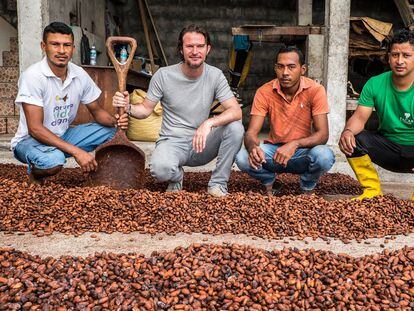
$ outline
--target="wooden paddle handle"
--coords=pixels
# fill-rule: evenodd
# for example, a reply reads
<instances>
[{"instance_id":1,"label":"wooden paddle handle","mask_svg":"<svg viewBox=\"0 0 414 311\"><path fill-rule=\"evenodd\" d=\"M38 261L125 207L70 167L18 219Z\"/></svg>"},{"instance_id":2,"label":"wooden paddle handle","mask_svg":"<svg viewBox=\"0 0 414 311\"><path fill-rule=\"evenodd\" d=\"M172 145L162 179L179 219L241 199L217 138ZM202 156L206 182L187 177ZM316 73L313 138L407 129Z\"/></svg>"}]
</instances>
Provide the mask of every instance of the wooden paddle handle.
<instances>
[{"instance_id":1,"label":"wooden paddle handle","mask_svg":"<svg viewBox=\"0 0 414 311\"><path fill-rule=\"evenodd\" d=\"M126 80L129 68L135 53L137 46L136 40L130 37L112 36L114 37L108 37L106 41L106 45L108 54L111 60L116 72L118 80L119 88L120 93L126 91ZM129 44L131 48L127 61L123 65L118 61L115 56L113 46L116 43L125 43ZM125 111L125 109L120 107L117 110L118 115L122 115Z\"/></svg>"}]
</instances>

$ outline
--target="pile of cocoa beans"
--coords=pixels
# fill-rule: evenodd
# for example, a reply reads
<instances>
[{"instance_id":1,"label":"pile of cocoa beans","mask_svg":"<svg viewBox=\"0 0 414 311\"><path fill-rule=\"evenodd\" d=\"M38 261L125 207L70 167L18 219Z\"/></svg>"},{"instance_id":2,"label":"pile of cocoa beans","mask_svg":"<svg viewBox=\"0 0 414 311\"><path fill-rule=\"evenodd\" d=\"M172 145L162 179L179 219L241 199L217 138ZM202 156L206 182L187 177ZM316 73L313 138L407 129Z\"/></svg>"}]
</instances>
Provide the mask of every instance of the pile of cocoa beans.
<instances>
[{"instance_id":1,"label":"pile of cocoa beans","mask_svg":"<svg viewBox=\"0 0 414 311\"><path fill-rule=\"evenodd\" d=\"M172 252L154 253L148 258L138 254L127 254L100 253L84 258L69 257L53 258L42 258L6 248L0 248L0 309L15 310L207 310L406 310L414 309L414 248L406 248L392 252L386 250L381 254L355 258L323 251L288 249L269 251L239 245L225 245L195 244L187 248L177 248Z\"/></svg>"},{"instance_id":2,"label":"pile of cocoa beans","mask_svg":"<svg viewBox=\"0 0 414 311\"><path fill-rule=\"evenodd\" d=\"M117 191L104 187L78 187L74 181L82 175L79 171L69 170L49 181L43 186L28 184L24 170L12 178L0 177L0 231L12 232L19 231L32 231L36 234L50 234L55 231L76 235L86 232L136 232L154 234L162 231L169 234L198 232L213 234L229 233L254 235L259 237L276 239L288 236L305 237L332 237L344 239L361 239L414 232L414 203L391 196L382 196L371 200L361 201L342 200L328 201L317 195L284 195L279 197L269 196L257 191L235 191L239 185L249 185L255 182L238 172L230 183L230 194L223 198L216 198L206 195L207 175L202 173L188 174L186 181L188 187L202 187L202 191L184 191L176 193L164 193L153 189ZM346 176L336 174L324 176L321 186L335 191L335 179L346 180ZM14 166L9 166L7 172L24 169ZM66 175L70 187L63 181ZM150 186L156 186L149 181Z\"/></svg>"},{"instance_id":3,"label":"pile of cocoa beans","mask_svg":"<svg viewBox=\"0 0 414 311\"><path fill-rule=\"evenodd\" d=\"M327 194L331 195L338 194L347 194L351 195L360 193L361 189L357 181L356 181L349 176L337 173L326 174L322 177L314 192L319 195ZM87 181L87 175L83 174L78 168L67 168L57 175L48 179L45 186L56 184L66 188L82 187L86 187ZM251 192L264 193L264 190L258 181L253 179L246 174L238 171L233 171L230 178L228 187L229 192ZM191 192L196 192L205 193L211 174L210 172L186 172L184 176L184 190ZM20 183L27 182L28 178L25 166L18 166L11 164L0 164L0 179L9 179ZM299 179L298 175L286 174L280 174L279 179L283 186L280 195L296 194L300 194ZM150 175L148 170L146 170L146 183L143 188L153 191L165 191L167 183L157 183Z\"/></svg>"}]
</instances>

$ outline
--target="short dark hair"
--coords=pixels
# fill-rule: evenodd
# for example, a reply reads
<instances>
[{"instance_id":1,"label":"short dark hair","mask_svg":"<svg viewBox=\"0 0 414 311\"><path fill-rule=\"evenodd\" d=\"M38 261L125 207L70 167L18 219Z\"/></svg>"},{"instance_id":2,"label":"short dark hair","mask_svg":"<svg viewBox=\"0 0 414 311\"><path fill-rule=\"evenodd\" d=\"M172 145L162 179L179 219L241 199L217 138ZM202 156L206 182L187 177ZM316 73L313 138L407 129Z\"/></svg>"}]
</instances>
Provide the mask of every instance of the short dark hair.
<instances>
[{"instance_id":1,"label":"short dark hair","mask_svg":"<svg viewBox=\"0 0 414 311\"><path fill-rule=\"evenodd\" d=\"M72 30L69 26L64 23L60 22L53 22L44 28L43 33L43 42L45 42L46 44L47 37L49 33L56 33L68 35L71 35L73 41L74 39L74 35Z\"/></svg>"},{"instance_id":2,"label":"short dark hair","mask_svg":"<svg viewBox=\"0 0 414 311\"><path fill-rule=\"evenodd\" d=\"M280 54L286 53L293 52L297 54L299 58L299 62L301 66L305 64L305 61L304 56L302 52L298 47L294 46L284 46L280 48L276 54L275 61L276 64Z\"/></svg>"},{"instance_id":3,"label":"short dark hair","mask_svg":"<svg viewBox=\"0 0 414 311\"><path fill-rule=\"evenodd\" d=\"M408 42L408 43L414 47L414 32L410 30L406 29L402 29L398 31L392 36L389 46L389 51L390 51L393 45L396 44L400 44Z\"/></svg>"},{"instance_id":4,"label":"short dark hair","mask_svg":"<svg viewBox=\"0 0 414 311\"><path fill-rule=\"evenodd\" d=\"M211 47L211 42L209 33L203 27L193 24L187 26L182 29L179 35L177 47L177 52L181 60L183 60L183 56L181 53L183 46L183 38L186 33L193 32L198 33L203 35L208 46L210 45Z\"/></svg>"}]
</instances>

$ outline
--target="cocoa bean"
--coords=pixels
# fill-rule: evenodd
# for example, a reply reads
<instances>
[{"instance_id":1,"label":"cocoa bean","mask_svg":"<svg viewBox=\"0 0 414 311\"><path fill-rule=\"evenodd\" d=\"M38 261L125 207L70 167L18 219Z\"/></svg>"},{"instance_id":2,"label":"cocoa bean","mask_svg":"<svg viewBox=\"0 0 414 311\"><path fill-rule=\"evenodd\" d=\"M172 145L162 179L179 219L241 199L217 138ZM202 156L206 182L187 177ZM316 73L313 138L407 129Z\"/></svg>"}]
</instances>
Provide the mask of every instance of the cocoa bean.
<instances>
[{"instance_id":1,"label":"cocoa bean","mask_svg":"<svg viewBox=\"0 0 414 311\"><path fill-rule=\"evenodd\" d=\"M116 231L126 233L135 231L152 234L163 232L173 235L180 232L199 232L215 234L233 233L250 235L254 238L280 239L287 237L303 239L307 236L324 238L330 244L328 237L341 238L346 243L353 239L360 241L366 238L408 233L413 231L414 224L413 203L390 196L379 197L361 202L346 200L327 201L317 196L305 197L297 194L300 188L298 176L286 174L279 175L285 191L281 197L266 196L259 183L241 172L232 172L229 184L229 196L219 199L207 196L205 189L211 173L186 173L184 180L184 192L167 194L162 192L165 185L156 183L147 171L145 190L116 191L105 187L90 188L85 186L85 178L78 169L64 169L62 173L49 179L44 186L28 184L24 167L8 164L0 164L0 196L3 208L0 223L2 230L7 232L20 231L32 231L38 235L49 234L55 231L76 235L89 231L110 233ZM318 184L316 194L357 194L360 190L358 183L348 176L337 174L325 174ZM0 259L0 266L9 264ZM99 240L95 233L90 236Z\"/></svg>"},{"instance_id":2,"label":"cocoa bean","mask_svg":"<svg viewBox=\"0 0 414 311\"><path fill-rule=\"evenodd\" d=\"M414 249L406 247L396 251L385 250L380 254L356 258L324 251L287 249L268 252L247 246L231 245L196 244L186 248L180 247L171 252L153 253L148 259L138 254L121 255L102 253L82 259L67 256L56 259L44 259L14 250L0 251L0 258L19 270L1 267L2 285L0 303L6 310L35 309L39 306L44 310L71 310L77 308L96 310L104 309L161 310L165 309L178 310L209 309L226 310L274 310L311 309L334 310L361 309L368 308L373 310L396 309L412 309L414 294L412 287L413 264L410 259ZM139 274L132 272L132 268L140 270Z\"/></svg>"}]
</instances>

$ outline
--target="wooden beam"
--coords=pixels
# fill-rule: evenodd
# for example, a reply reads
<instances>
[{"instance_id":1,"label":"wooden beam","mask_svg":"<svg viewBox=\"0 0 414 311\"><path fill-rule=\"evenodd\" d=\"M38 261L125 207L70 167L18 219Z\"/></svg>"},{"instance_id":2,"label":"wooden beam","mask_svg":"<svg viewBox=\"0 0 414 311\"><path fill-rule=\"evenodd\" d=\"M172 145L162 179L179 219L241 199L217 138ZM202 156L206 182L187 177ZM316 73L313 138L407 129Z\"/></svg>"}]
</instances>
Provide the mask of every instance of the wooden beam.
<instances>
[{"instance_id":1,"label":"wooden beam","mask_svg":"<svg viewBox=\"0 0 414 311\"><path fill-rule=\"evenodd\" d=\"M414 18L413 9L408 0L394 0L394 2L397 7L405 26L410 28L411 29L412 29L414 22Z\"/></svg>"},{"instance_id":2,"label":"wooden beam","mask_svg":"<svg viewBox=\"0 0 414 311\"><path fill-rule=\"evenodd\" d=\"M287 35L296 36L306 36L310 34L322 34L323 27L313 26L284 26L262 25L246 25L239 27L232 27L232 35L239 35L260 36L264 37L269 36L279 36L283 35L289 36Z\"/></svg>"}]
</instances>

